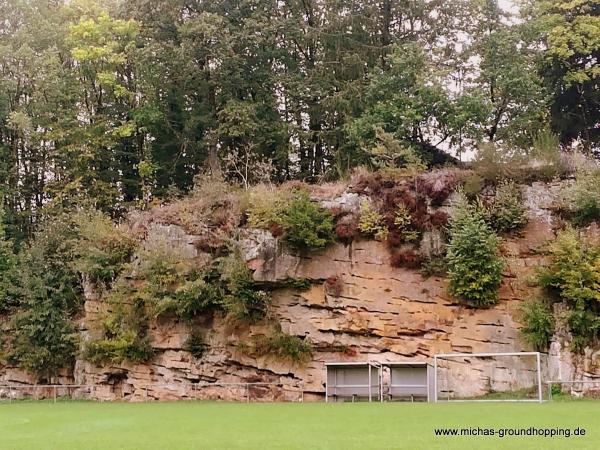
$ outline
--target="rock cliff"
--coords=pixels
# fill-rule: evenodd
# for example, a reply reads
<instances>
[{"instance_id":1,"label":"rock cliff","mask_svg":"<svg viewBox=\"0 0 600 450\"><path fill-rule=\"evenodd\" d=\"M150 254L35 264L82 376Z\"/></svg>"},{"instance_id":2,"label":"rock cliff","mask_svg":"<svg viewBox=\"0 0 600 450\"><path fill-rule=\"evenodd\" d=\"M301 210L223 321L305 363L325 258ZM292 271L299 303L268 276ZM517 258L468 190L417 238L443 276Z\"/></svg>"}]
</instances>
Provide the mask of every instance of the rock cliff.
<instances>
[{"instance_id":1,"label":"rock cliff","mask_svg":"<svg viewBox=\"0 0 600 450\"><path fill-rule=\"evenodd\" d=\"M242 253L257 282L275 286L277 282L291 278L310 280L310 287L304 291L280 286L273 290L273 314L283 331L310 341L315 350L308 364L293 364L272 356L252 357L239 344L266 332L265 326L232 326L220 316L199 319L196 325L205 331L208 350L199 360L183 349L190 329L175 319L164 318L153 322L150 335L156 355L150 363L100 366L79 359L72 374L66 373L59 382L95 386L92 396L99 399L125 399L129 400L197 398L287 400L307 400L323 398L325 386L325 361L430 361L433 354L455 352L510 352L531 350L520 336L520 308L522 301L537 295L531 281L536 266L545 263L538 250L554 233L553 205L561 186L535 183L523 188L530 215L529 225L518 235L503 237L502 251L506 264L498 305L488 309L471 309L448 296L446 281L438 277L424 278L418 271L392 267L389 263L389 253L381 242L360 239L348 245L337 244L320 252L292 253L268 231L246 229L239 240ZM598 352L587 350L584 356L575 356L568 351L569 335L559 330L544 361L544 378L600 377ZM500 388L517 381L519 371L533 370L532 361L520 360L521 367L509 367L499 361L485 362L480 374L464 383L445 387L465 395L484 393L484 385ZM195 244L198 238L177 225L156 223L148 229L147 240L164 239L185 258L201 258L201 252ZM85 313L80 322L84 342L93 334L94 324L104 307L97 286L87 283ZM32 379L16 369L5 368L0 378L6 383L28 383ZM337 207L358 208L358 197L354 194L343 194L328 202Z\"/></svg>"}]
</instances>

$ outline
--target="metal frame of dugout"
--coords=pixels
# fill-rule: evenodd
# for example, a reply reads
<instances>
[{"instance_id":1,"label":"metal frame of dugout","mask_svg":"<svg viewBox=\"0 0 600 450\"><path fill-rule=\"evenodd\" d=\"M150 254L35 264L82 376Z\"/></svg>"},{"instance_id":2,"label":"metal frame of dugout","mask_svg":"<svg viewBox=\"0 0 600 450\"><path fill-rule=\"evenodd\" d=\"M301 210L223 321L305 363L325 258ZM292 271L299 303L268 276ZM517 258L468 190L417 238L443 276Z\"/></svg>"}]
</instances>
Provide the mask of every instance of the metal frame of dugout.
<instances>
[{"instance_id":1,"label":"metal frame of dugout","mask_svg":"<svg viewBox=\"0 0 600 450\"><path fill-rule=\"evenodd\" d=\"M382 364L374 362L333 362L329 363L325 363L326 369L326 377L325 402L353 401L365 400L371 402L375 399L377 401L382 401L383 397L382 384Z\"/></svg>"},{"instance_id":2,"label":"metal frame of dugout","mask_svg":"<svg viewBox=\"0 0 600 450\"><path fill-rule=\"evenodd\" d=\"M419 400L428 402L433 401L435 397L434 386L434 379L435 375L433 366L426 362L421 362L414 361L410 362L400 362L382 363L385 367L389 368L389 386L387 394L387 398L391 401L398 400L408 400L412 402Z\"/></svg>"}]
</instances>

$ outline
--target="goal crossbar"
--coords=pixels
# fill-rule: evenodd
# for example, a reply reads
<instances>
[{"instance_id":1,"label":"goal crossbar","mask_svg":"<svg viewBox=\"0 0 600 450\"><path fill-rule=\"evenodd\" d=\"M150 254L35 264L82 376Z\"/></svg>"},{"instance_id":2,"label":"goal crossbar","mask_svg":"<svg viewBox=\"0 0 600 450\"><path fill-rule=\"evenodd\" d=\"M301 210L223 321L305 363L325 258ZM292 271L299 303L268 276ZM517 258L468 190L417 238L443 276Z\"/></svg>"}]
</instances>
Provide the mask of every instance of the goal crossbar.
<instances>
[{"instance_id":1,"label":"goal crossbar","mask_svg":"<svg viewBox=\"0 0 600 450\"><path fill-rule=\"evenodd\" d=\"M540 352L501 352L495 353L485 352L479 353L447 353L437 354L433 356L434 378L434 402L438 403L438 360L443 359L447 360L460 357L479 357L483 358L488 357L528 356L536 356L537 394L537 399L450 399L445 401L450 402L535 402L542 403L543 399L541 373L541 356Z\"/></svg>"}]
</instances>

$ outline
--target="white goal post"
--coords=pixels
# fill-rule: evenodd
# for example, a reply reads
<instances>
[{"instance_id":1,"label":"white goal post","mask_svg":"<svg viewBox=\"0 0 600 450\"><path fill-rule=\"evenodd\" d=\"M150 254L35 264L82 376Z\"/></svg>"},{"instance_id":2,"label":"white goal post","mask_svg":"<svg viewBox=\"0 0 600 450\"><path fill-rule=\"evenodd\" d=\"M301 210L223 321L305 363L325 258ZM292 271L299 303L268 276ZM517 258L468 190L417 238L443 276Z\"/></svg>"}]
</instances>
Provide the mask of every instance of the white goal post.
<instances>
[{"instance_id":1,"label":"white goal post","mask_svg":"<svg viewBox=\"0 0 600 450\"><path fill-rule=\"evenodd\" d=\"M448 398L443 400L446 402L536 402L543 403L541 364L541 356L540 352L501 352L499 353L456 353L438 354L433 356L434 378L434 402L438 402L439 369L445 360L447 362L461 358L485 358L522 357L533 357L535 360L535 376L532 381L537 394L536 398L514 399L500 398L502 399L478 398L473 398L459 399L451 398L449 393ZM448 367L446 367L447 373L448 377Z\"/></svg>"}]
</instances>

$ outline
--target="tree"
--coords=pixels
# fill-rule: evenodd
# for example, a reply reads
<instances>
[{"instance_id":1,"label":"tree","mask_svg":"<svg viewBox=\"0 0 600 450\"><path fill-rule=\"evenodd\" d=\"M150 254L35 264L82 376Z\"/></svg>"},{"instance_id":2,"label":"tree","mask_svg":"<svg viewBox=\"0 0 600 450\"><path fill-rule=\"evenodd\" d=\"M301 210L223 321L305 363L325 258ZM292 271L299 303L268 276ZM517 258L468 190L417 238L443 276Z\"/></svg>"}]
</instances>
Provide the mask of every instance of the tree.
<instances>
[{"instance_id":1,"label":"tree","mask_svg":"<svg viewBox=\"0 0 600 450\"><path fill-rule=\"evenodd\" d=\"M386 59L388 70L376 68L371 75L366 94L366 105L365 112L347 126L348 134L355 143L369 152L376 147L377 131L391 134L399 143L415 148L420 156L426 161L431 163L435 159L439 159L443 152L437 147L448 138L449 117L453 108L453 101L440 82L431 71L427 56L419 45L412 43L394 47Z\"/></svg>"},{"instance_id":2,"label":"tree","mask_svg":"<svg viewBox=\"0 0 600 450\"><path fill-rule=\"evenodd\" d=\"M76 235L73 224L64 218L48 223L36 233L30 245L20 253L18 265L18 309L12 320L13 331L10 337L10 352L8 356L13 364L46 378L55 376L59 369L71 367L78 348L75 328L72 319L79 311L83 301L82 288L78 275L72 265Z\"/></svg>"},{"instance_id":3,"label":"tree","mask_svg":"<svg viewBox=\"0 0 600 450\"><path fill-rule=\"evenodd\" d=\"M532 9L540 39L546 48L543 55L541 74L554 95L551 110L551 120L553 128L559 135L563 144L569 144L580 139L586 151L597 151L600 140L600 91L599 87L600 77L599 63L600 59L600 2L593 0L588 1L582 0L569 1L565 0L538 0L533 2Z\"/></svg>"},{"instance_id":4,"label":"tree","mask_svg":"<svg viewBox=\"0 0 600 450\"><path fill-rule=\"evenodd\" d=\"M3 211L0 206L0 313L17 304L17 259L12 247L12 242L6 238L3 221L4 217Z\"/></svg>"},{"instance_id":5,"label":"tree","mask_svg":"<svg viewBox=\"0 0 600 450\"><path fill-rule=\"evenodd\" d=\"M473 15L476 19L469 39L468 54L477 61L467 73L472 79L471 83L467 80L466 85L486 92L484 99L487 116L482 124L485 137L490 142L499 142L526 148L530 146L537 133L544 127L547 96L541 79L537 73L536 63L537 49L526 25L520 23L515 14L502 9L496 0L487 0L483 2L474 2Z\"/></svg>"}]
</instances>

